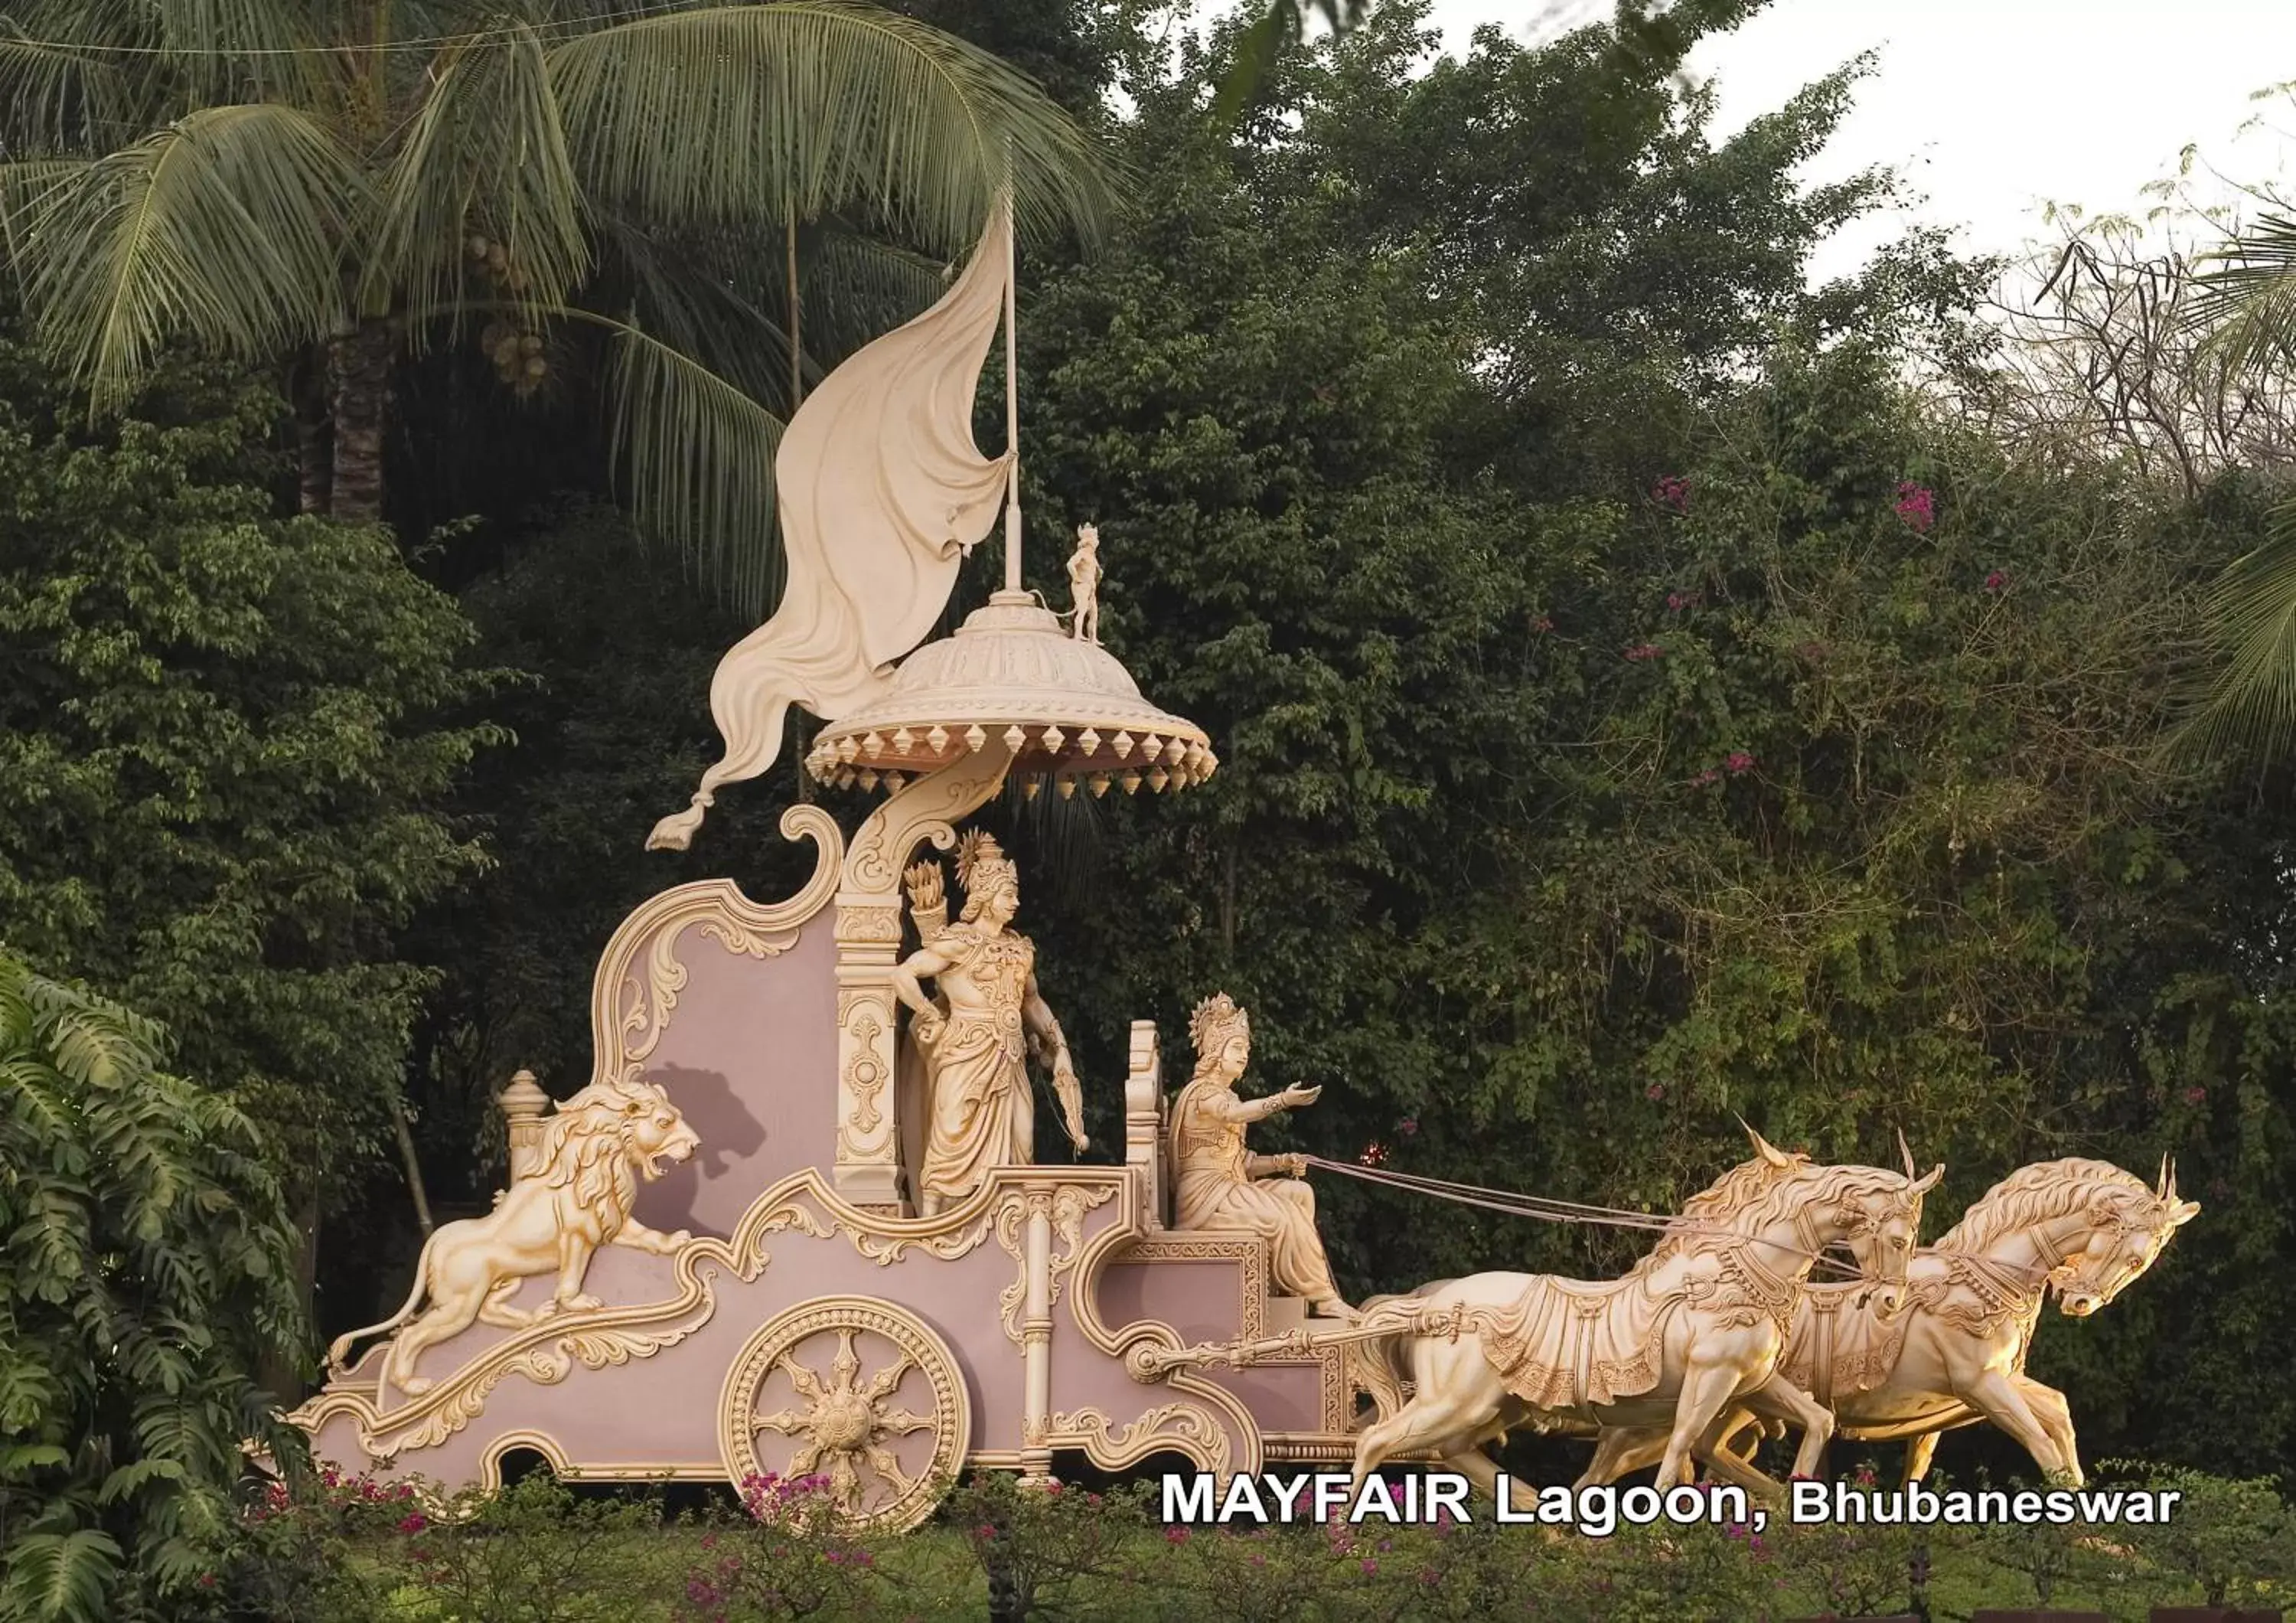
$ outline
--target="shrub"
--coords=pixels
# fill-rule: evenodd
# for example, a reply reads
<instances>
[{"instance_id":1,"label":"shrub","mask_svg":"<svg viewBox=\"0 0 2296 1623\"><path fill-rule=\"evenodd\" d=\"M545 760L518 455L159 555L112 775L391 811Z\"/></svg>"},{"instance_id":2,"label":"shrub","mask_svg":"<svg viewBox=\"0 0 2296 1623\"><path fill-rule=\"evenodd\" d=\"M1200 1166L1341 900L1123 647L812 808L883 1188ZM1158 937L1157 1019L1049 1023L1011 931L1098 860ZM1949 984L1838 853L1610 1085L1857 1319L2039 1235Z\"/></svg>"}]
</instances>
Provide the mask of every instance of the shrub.
<instances>
[{"instance_id":1,"label":"shrub","mask_svg":"<svg viewBox=\"0 0 2296 1623\"><path fill-rule=\"evenodd\" d=\"M2155 1490L2173 1489L2182 1495L2166 1522L2116 1528L2115 1536L2153 1568L2198 1586L2208 1607L2229 1605L2228 1596L2244 1586L2263 1587L2296 1571L2296 1550L2291 1550L2296 1525L2276 1487L2268 1479L2234 1480L2189 1470L2148 1467L2127 1462L2110 1462L2103 1468Z\"/></svg>"},{"instance_id":2,"label":"shrub","mask_svg":"<svg viewBox=\"0 0 2296 1623\"><path fill-rule=\"evenodd\" d=\"M251 1125L224 1099L166 1073L170 1042L158 1026L105 1000L43 976L0 949L0 1617L78 1621L130 1618L187 1602L234 1533L243 1439L257 1436L284 1454L299 1441L275 1424L253 1373L265 1353L294 1346L299 1329L291 1281L295 1240Z\"/></svg>"},{"instance_id":3,"label":"shrub","mask_svg":"<svg viewBox=\"0 0 2296 1623\"><path fill-rule=\"evenodd\" d=\"M742 1512L737 1516L712 1513L699 1544L704 1561L687 1573L678 1601L679 1617L698 1623L754 1623L828 1615L863 1615L882 1582L873 1543L841 1528L827 1501L828 1479L817 1475L789 1479L768 1473L749 1477L742 1486Z\"/></svg>"}]
</instances>

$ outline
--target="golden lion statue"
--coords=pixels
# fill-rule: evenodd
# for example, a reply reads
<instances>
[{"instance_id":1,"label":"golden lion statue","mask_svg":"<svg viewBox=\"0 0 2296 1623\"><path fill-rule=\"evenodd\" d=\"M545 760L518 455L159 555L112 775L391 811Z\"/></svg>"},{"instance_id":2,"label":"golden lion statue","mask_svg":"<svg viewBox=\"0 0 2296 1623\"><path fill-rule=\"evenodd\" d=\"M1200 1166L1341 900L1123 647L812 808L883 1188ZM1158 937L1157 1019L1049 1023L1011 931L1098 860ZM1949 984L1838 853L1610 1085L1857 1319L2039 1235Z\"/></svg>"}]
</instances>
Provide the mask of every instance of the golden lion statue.
<instances>
[{"instance_id":1,"label":"golden lion statue","mask_svg":"<svg viewBox=\"0 0 2296 1623\"><path fill-rule=\"evenodd\" d=\"M423 1245L410 1297L390 1320L340 1336L329 1347L329 1365L340 1375L355 1341L398 1330L381 1378L412 1397L433 1384L413 1372L420 1353L478 1322L520 1328L549 1313L600 1308L602 1301L581 1291L590 1259L601 1245L622 1244L668 1255L690 1240L687 1230L667 1235L637 1223L632 1214L640 1181L659 1177L661 1159L683 1162L699 1147L699 1139L659 1085L636 1081L593 1084L563 1103L545 1123L539 1170L513 1182L488 1215L442 1224ZM509 1306L507 1299L524 1279L556 1270L554 1298L537 1314ZM429 1309L414 1316L427 1295Z\"/></svg>"}]
</instances>

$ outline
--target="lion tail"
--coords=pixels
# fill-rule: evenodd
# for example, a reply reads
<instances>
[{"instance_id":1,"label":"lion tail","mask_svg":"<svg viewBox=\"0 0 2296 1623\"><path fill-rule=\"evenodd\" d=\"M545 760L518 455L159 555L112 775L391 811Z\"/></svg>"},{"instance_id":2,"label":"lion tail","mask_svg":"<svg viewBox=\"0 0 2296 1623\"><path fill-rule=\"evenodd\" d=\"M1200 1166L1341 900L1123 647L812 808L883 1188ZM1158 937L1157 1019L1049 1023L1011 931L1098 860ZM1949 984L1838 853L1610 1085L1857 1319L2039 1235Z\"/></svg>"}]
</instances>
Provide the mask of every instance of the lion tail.
<instances>
[{"instance_id":1,"label":"lion tail","mask_svg":"<svg viewBox=\"0 0 2296 1623\"><path fill-rule=\"evenodd\" d=\"M386 1321L344 1333L331 1343L327 1353L330 1372L339 1375L348 1372L349 1351L355 1343L370 1337L398 1330L414 1315L427 1292L433 1253L440 1231L434 1230L422 1248L410 1292L403 1306Z\"/></svg>"}]
</instances>

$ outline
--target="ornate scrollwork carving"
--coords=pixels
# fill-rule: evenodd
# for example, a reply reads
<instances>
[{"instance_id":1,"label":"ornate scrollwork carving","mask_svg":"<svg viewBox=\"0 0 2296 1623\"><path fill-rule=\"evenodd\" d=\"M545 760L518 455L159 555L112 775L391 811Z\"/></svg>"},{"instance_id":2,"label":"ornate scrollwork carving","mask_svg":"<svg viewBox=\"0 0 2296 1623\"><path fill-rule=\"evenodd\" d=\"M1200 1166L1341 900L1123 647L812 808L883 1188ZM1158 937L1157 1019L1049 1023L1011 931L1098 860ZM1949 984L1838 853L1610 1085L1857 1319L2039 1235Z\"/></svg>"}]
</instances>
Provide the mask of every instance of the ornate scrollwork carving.
<instances>
[{"instance_id":1,"label":"ornate scrollwork carving","mask_svg":"<svg viewBox=\"0 0 2296 1623\"><path fill-rule=\"evenodd\" d=\"M1044 1442L1082 1448L1096 1465L1110 1471L1123 1470L1158 1452L1169 1451L1184 1454L1208 1472L1223 1473L1229 1470L1232 1452L1226 1429L1205 1409L1193 1403L1177 1402L1152 1406L1128 1425L1118 1429L1108 1414L1095 1407L1052 1416Z\"/></svg>"},{"instance_id":2,"label":"ornate scrollwork carving","mask_svg":"<svg viewBox=\"0 0 2296 1623\"><path fill-rule=\"evenodd\" d=\"M804 1304L773 1319L753 1336L732 1365L720 1402L719 1435L723 1461L734 1481L770 1470L787 1479L819 1473L829 1478L831 1502L845 1522L888 1532L904 1530L925 1520L960 1466L970 1442L970 1401L954 1359L939 1336L909 1312L889 1303L860 1298L832 1298ZM931 1447L922 1461L904 1462L901 1445L920 1431L931 1433ZM788 1393L767 1396L779 1376Z\"/></svg>"},{"instance_id":3,"label":"ornate scrollwork carving","mask_svg":"<svg viewBox=\"0 0 2296 1623\"><path fill-rule=\"evenodd\" d=\"M1022 1322L1028 1288L1028 1270L1024 1232L1028 1217L1041 1211L1050 1218L1054 1247L1051 1261L1048 1308L1059 1302L1064 1276L1076 1266L1084 1215L1114 1198L1116 1188L1107 1185L1063 1185L1054 1188L1020 1191L1006 1200L996 1214L995 1231L999 1243L1020 1265L1014 1282L999 1294L1005 1334L1017 1346L1023 1341Z\"/></svg>"}]
</instances>

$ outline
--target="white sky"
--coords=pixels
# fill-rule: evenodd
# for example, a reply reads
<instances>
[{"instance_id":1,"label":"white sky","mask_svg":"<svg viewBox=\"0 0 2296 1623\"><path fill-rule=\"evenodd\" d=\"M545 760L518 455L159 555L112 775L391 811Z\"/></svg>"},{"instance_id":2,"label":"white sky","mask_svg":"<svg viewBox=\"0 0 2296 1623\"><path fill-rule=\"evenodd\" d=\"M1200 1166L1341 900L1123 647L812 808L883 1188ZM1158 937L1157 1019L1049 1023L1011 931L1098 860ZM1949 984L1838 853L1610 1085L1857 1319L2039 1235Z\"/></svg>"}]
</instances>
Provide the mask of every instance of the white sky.
<instances>
[{"instance_id":1,"label":"white sky","mask_svg":"<svg viewBox=\"0 0 2296 1623\"><path fill-rule=\"evenodd\" d=\"M1879 70L1857 87L1855 109L1809 176L1827 179L1876 163L1898 166L1928 201L1905 214L1865 223L1824 250L1812 271L1819 279L1851 268L1912 219L1966 227L1957 243L1969 251L2008 251L2032 238L2054 235L2038 213L2043 201L2079 203L2093 213L2140 210L2144 183L2175 172L2182 148L2195 142L2205 164L2245 183L2296 177L2296 108L2286 99L2252 102L2251 94L2296 78L2296 0L1775 0L1734 35L1700 45L1690 68L1718 81L1720 133L1731 131L1863 51L1879 48ZM1456 53L1485 21L1528 37L1542 0L1437 0L1433 19ZM2210 202L2227 195L2202 171L2194 179ZM2238 132L2261 115L2266 126Z\"/></svg>"}]
</instances>

